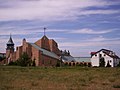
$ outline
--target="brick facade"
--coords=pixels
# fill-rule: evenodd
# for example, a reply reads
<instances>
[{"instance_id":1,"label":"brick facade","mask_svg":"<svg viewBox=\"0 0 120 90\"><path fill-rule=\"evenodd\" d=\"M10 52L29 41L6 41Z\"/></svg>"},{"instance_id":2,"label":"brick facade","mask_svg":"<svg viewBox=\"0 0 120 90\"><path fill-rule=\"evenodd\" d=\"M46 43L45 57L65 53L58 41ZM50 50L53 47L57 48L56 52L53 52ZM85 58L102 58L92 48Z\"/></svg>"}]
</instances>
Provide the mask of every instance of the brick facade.
<instances>
[{"instance_id":1,"label":"brick facade","mask_svg":"<svg viewBox=\"0 0 120 90\"><path fill-rule=\"evenodd\" d=\"M12 50L10 49L6 49L6 55L7 63L11 62L9 61L14 61L18 60L23 53L26 52L31 60L35 60L36 67L37 66L55 66L59 60L60 53L61 53L56 42L52 39L49 39L44 35L42 38L34 43L30 43L25 40L27 39L23 39L22 46L16 47L16 51L15 52L13 48Z\"/></svg>"}]
</instances>

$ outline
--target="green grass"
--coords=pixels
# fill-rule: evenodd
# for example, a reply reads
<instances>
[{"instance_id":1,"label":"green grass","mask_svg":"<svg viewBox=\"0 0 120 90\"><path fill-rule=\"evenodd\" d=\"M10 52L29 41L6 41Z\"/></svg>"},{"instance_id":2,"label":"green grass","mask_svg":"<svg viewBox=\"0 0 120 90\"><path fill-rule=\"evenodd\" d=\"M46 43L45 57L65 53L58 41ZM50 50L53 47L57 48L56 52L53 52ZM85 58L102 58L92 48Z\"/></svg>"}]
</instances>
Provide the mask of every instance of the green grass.
<instances>
[{"instance_id":1,"label":"green grass","mask_svg":"<svg viewBox=\"0 0 120 90\"><path fill-rule=\"evenodd\" d=\"M120 88L120 68L97 68L79 67L68 67L54 68L32 67L25 67L7 66L0 66L0 90L112 90L119 88L118 89Z\"/></svg>"}]
</instances>

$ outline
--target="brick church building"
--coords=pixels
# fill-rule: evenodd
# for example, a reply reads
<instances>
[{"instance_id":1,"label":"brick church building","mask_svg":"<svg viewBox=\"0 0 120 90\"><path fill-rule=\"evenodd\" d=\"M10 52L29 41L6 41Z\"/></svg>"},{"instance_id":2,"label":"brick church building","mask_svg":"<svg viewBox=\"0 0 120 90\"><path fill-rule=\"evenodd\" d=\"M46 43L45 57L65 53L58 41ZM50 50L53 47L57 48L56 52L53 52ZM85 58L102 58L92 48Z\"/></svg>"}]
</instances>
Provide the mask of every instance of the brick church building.
<instances>
[{"instance_id":1,"label":"brick church building","mask_svg":"<svg viewBox=\"0 0 120 90\"><path fill-rule=\"evenodd\" d=\"M55 66L59 60L59 58L61 54L60 49L59 51L58 44L52 39L48 39L46 35L43 36L43 37L34 43L27 42L25 38L24 40L23 38L22 45L18 47L16 47L16 52L14 49L14 43L11 36L10 37L8 43L7 41L6 56L6 62L8 65L11 61L15 62L14 61L18 60L23 53L26 52L31 60L35 60L36 67L37 66Z\"/></svg>"}]
</instances>

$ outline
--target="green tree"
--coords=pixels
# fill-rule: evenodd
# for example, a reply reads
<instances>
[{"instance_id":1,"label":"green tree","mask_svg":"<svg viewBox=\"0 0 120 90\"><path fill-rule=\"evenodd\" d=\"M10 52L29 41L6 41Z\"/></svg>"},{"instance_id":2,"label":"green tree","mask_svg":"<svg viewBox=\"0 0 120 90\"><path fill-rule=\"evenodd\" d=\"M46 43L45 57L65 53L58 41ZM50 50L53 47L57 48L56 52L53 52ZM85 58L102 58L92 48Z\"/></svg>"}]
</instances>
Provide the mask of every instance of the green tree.
<instances>
[{"instance_id":1,"label":"green tree","mask_svg":"<svg viewBox=\"0 0 120 90\"><path fill-rule=\"evenodd\" d=\"M105 67L105 62L104 58L100 58L100 67Z\"/></svg>"},{"instance_id":2,"label":"green tree","mask_svg":"<svg viewBox=\"0 0 120 90\"><path fill-rule=\"evenodd\" d=\"M56 67L60 67L61 66L61 62L59 61L57 61Z\"/></svg>"},{"instance_id":3,"label":"green tree","mask_svg":"<svg viewBox=\"0 0 120 90\"><path fill-rule=\"evenodd\" d=\"M0 55L0 61L4 60L6 57L1 57Z\"/></svg>"},{"instance_id":4,"label":"green tree","mask_svg":"<svg viewBox=\"0 0 120 90\"><path fill-rule=\"evenodd\" d=\"M109 62L108 60L106 68L107 67L111 67L110 63Z\"/></svg>"},{"instance_id":5,"label":"green tree","mask_svg":"<svg viewBox=\"0 0 120 90\"><path fill-rule=\"evenodd\" d=\"M31 66L31 60L26 52L24 52L20 57L18 61L17 62L18 65L23 66Z\"/></svg>"},{"instance_id":6,"label":"green tree","mask_svg":"<svg viewBox=\"0 0 120 90\"><path fill-rule=\"evenodd\" d=\"M118 63L117 67L120 67L120 61L119 64Z\"/></svg>"}]
</instances>

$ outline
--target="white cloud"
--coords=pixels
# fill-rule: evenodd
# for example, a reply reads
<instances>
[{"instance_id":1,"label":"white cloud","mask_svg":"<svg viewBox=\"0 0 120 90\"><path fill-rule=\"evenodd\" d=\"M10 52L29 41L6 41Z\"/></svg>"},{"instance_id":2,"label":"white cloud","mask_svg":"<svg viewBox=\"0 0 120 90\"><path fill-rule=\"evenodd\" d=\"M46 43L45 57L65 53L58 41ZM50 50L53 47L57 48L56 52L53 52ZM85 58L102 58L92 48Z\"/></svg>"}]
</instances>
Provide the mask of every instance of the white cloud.
<instances>
[{"instance_id":1,"label":"white cloud","mask_svg":"<svg viewBox=\"0 0 120 90\"><path fill-rule=\"evenodd\" d=\"M120 40L120 38L106 38L102 36L97 36L99 37L95 37L84 40L83 41L96 42L109 41L113 41Z\"/></svg>"},{"instance_id":2,"label":"white cloud","mask_svg":"<svg viewBox=\"0 0 120 90\"><path fill-rule=\"evenodd\" d=\"M87 28L82 28L84 29L70 31L70 33L74 33L87 34L104 34L109 33L115 31L113 30L99 30L99 31Z\"/></svg>"},{"instance_id":3,"label":"white cloud","mask_svg":"<svg viewBox=\"0 0 120 90\"><path fill-rule=\"evenodd\" d=\"M100 47L109 46L120 45L120 41L118 40L114 41L110 42L112 41L101 42L92 42L94 41L90 42L73 42L75 43L71 42L68 42L60 43L60 47L71 47L75 48L82 47L80 48L85 47L98 47L102 46Z\"/></svg>"},{"instance_id":4,"label":"white cloud","mask_svg":"<svg viewBox=\"0 0 120 90\"><path fill-rule=\"evenodd\" d=\"M8 1L4 3L7 8L0 8L0 19L1 21L12 20L26 20L39 19L43 21L64 20L73 20L77 19L79 15L83 15L96 14L109 14L118 13L118 11L116 10L85 10L85 11L83 10L89 7L104 7L110 5L115 4L117 3L112 2L97 0L69 0L71 1L65 0L33 0L29 1L23 0L11 0L13 1Z\"/></svg>"},{"instance_id":5,"label":"white cloud","mask_svg":"<svg viewBox=\"0 0 120 90\"><path fill-rule=\"evenodd\" d=\"M14 28L9 27L11 28L7 27L3 27L5 28L0 28L0 35L10 35L10 33L13 35L22 35L35 34L39 32L39 33L43 33L44 32L42 28L35 30L37 29L31 28L22 28L24 29L14 27ZM59 30L55 29L49 29L45 31L48 32L65 32L68 30L61 30L57 29ZM30 30L29 31L29 29L30 29ZM5 33L5 31L6 31L6 32Z\"/></svg>"},{"instance_id":6,"label":"white cloud","mask_svg":"<svg viewBox=\"0 0 120 90\"><path fill-rule=\"evenodd\" d=\"M120 13L120 10L84 10L80 12L79 15L85 15L98 14L111 14Z\"/></svg>"}]
</instances>

